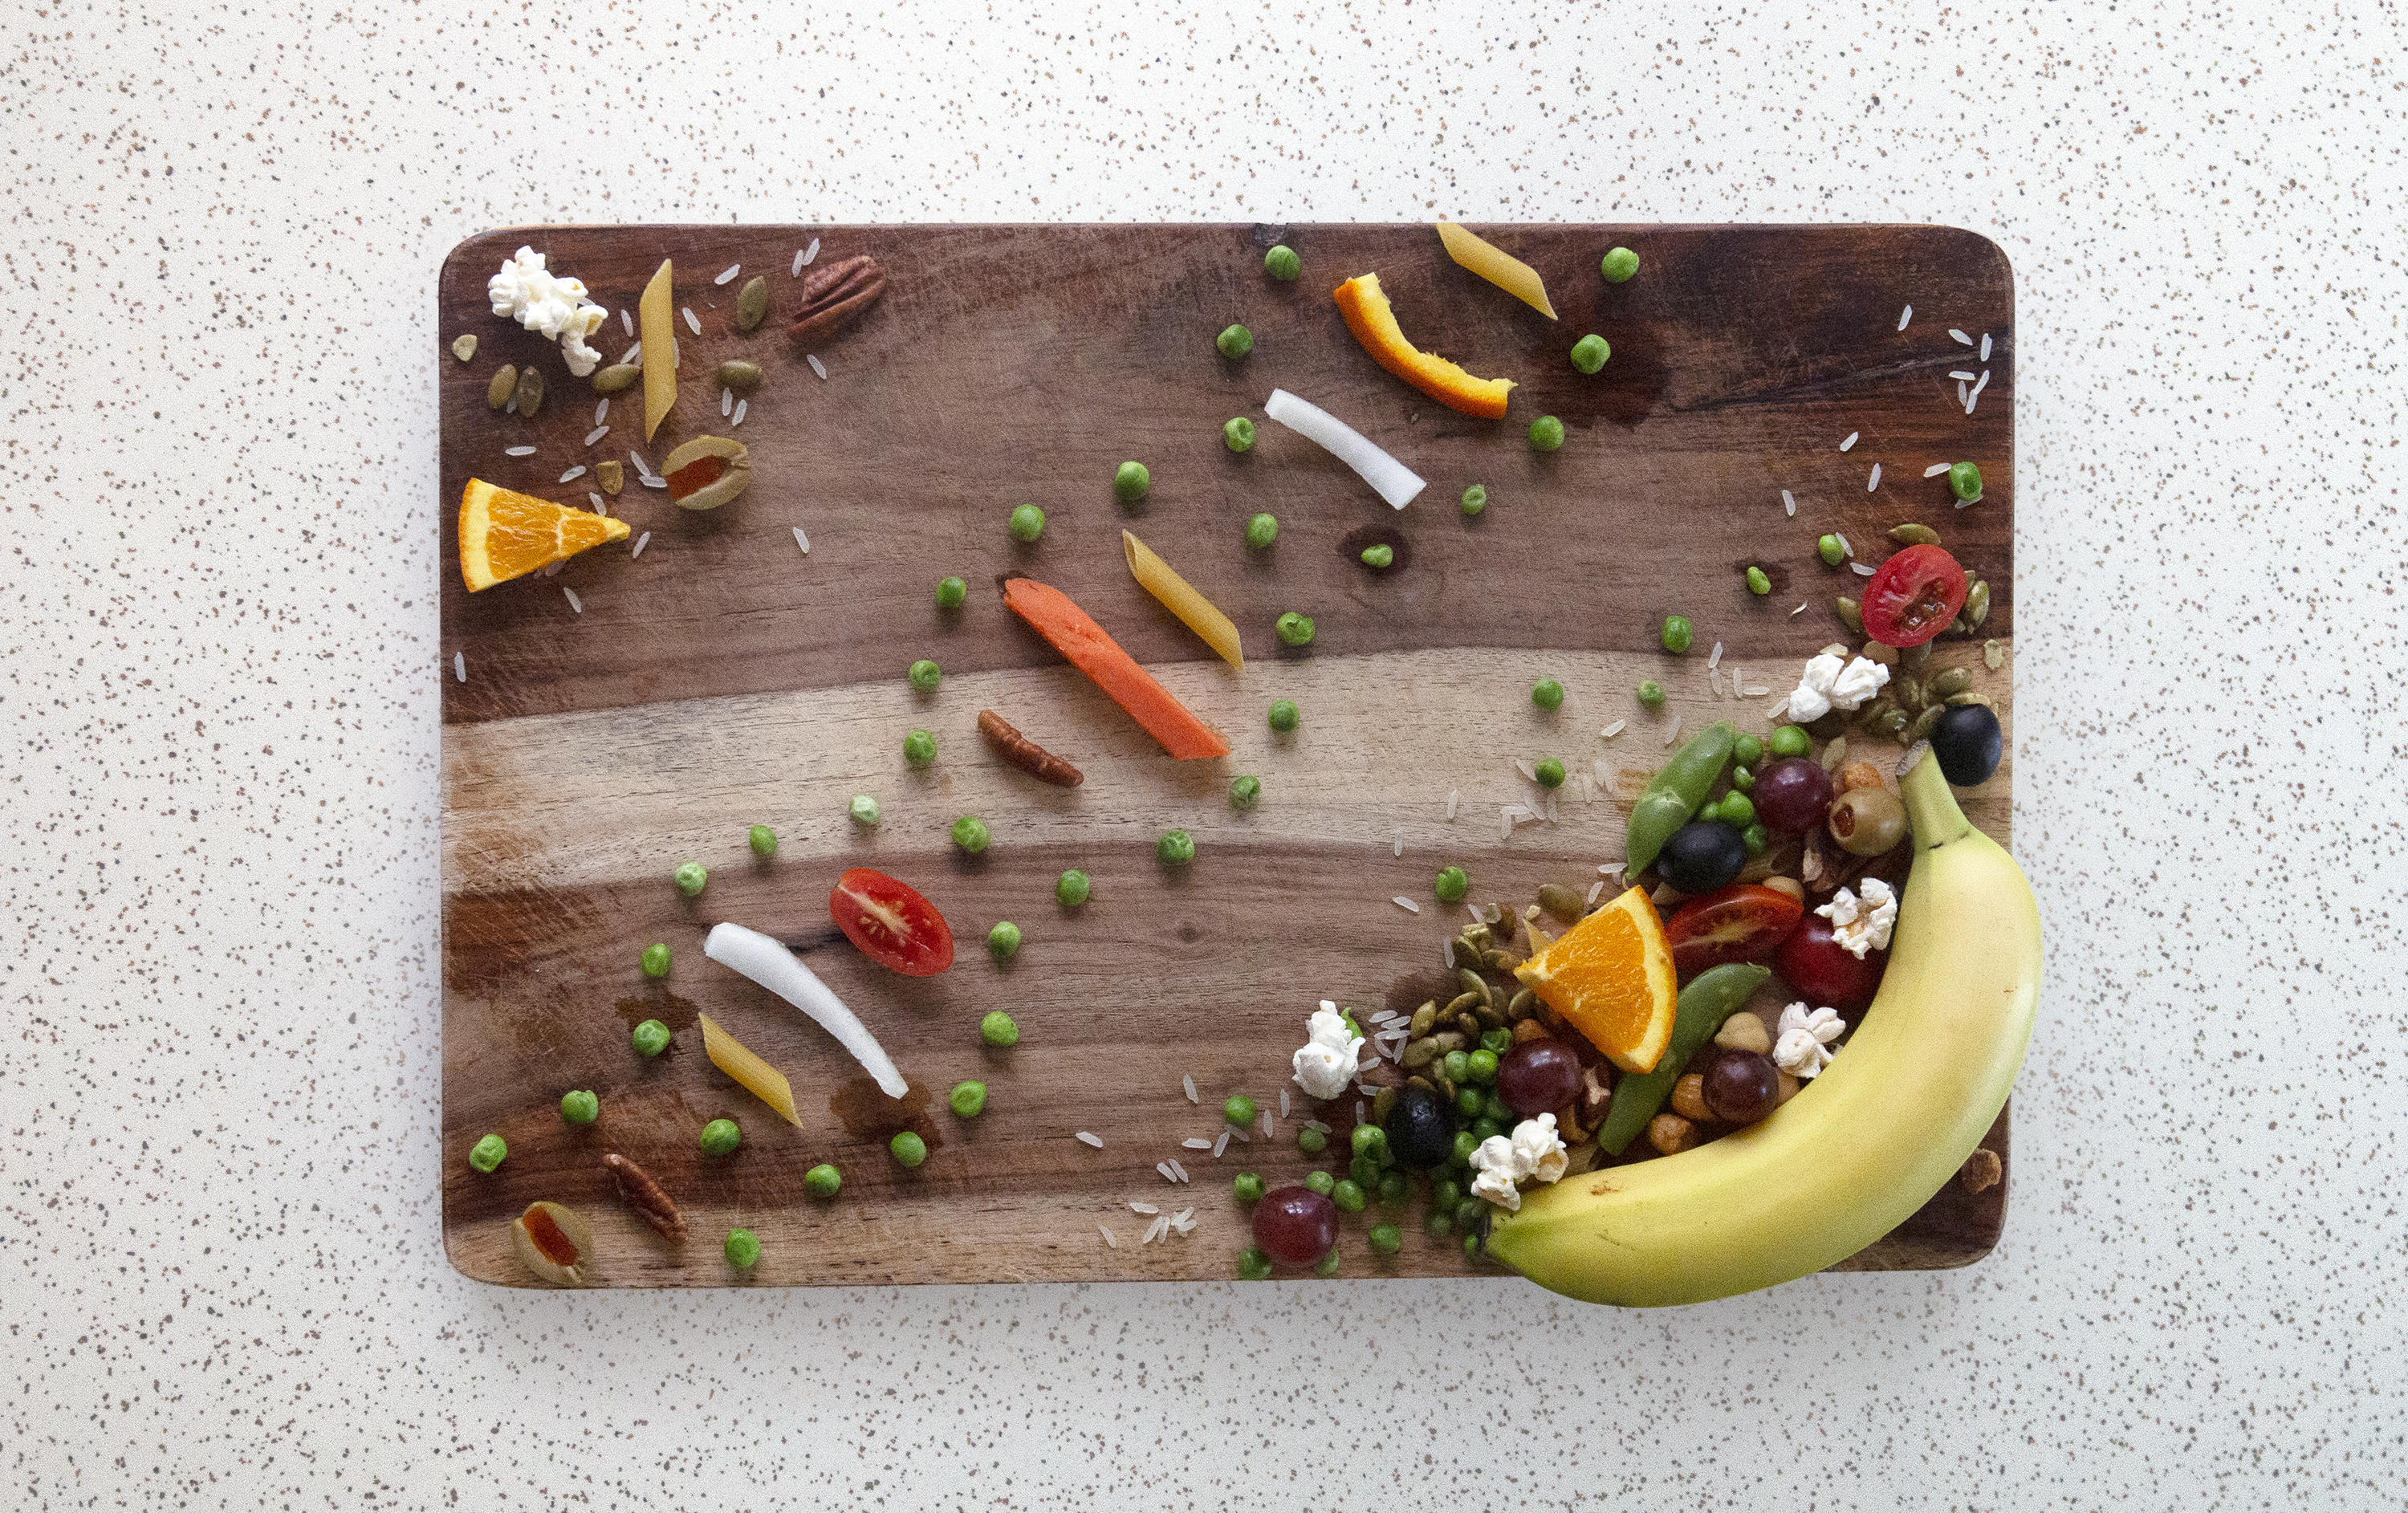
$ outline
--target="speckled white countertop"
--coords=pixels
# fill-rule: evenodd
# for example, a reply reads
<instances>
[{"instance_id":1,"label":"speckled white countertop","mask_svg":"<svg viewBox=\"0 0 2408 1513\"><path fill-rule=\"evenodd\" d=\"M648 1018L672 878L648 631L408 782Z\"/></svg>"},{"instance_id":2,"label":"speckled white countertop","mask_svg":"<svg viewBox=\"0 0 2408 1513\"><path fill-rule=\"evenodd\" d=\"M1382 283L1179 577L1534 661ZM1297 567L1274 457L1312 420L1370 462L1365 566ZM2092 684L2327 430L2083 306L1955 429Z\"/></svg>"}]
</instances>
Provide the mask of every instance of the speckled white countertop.
<instances>
[{"instance_id":1,"label":"speckled white countertop","mask_svg":"<svg viewBox=\"0 0 2408 1513\"><path fill-rule=\"evenodd\" d=\"M1997 7L1593 6L1326 5L1190 6L1150 22L1114 7L647 7L28 5L1 17L1 499L10 566L0 593L0 1502L14 1507L1249 1508L2397 1506L2407 1495L2401 1067L2408 886L2401 829L2401 30L2380 7L2098 3ZM455 1277L437 1242L437 720L434 277L447 249L480 227L551 220L1421 219L1926 220L1979 229L2009 250L2020 278L2019 844L2048 925L2050 980L2017 1102L2015 1188L2001 1248L1966 1273L1830 1277L1678 1314L1633 1316L1558 1302L1518 1282L561 1295L498 1292Z\"/></svg>"}]
</instances>

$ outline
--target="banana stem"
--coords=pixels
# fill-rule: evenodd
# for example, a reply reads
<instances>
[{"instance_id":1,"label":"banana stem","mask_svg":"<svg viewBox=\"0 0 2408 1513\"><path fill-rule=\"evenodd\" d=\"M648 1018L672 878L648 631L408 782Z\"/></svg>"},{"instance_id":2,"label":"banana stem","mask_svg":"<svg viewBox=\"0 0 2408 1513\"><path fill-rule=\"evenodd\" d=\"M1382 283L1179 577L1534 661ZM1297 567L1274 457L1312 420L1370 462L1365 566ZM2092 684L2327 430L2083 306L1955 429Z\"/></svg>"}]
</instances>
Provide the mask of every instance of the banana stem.
<instances>
[{"instance_id":1,"label":"banana stem","mask_svg":"<svg viewBox=\"0 0 2408 1513\"><path fill-rule=\"evenodd\" d=\"M1899 792L1918 849L1928 850L1963 837L1973 829L1961 809L1928 742L1917 742L1899 764Z\"/></svg>"}]
</instances>

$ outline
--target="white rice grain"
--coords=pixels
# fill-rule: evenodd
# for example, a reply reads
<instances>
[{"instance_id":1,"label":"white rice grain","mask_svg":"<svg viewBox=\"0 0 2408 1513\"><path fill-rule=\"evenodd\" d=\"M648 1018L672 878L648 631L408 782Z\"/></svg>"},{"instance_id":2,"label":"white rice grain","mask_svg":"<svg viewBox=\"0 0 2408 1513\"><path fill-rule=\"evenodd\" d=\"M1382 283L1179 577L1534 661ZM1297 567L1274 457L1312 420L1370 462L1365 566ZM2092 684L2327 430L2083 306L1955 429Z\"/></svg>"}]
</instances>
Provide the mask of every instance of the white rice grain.
<instances>
[{"instance_id":1,"label":"white rice grain","mask_svg":"<svg viewBox=\"0 0 2408 1513\"><path fill-rule=\"evenodd\" d=\"M1985 368L1979 379L1973 386L1968 396L1967 405L1968 413L1971 412L1973 404L1986 386L1991 377L1990 370Z\"/></svg>"},{"instance_id":2,"label":"white rice grain","mask_svg":"<svg viewBox=\"0 0 2408 1513\"><path fill-rule=\"evenodd\" d=\"M556 481L561 484L566 484L571 482L584 475L588 469L582 464L579 464L566 471Z\"/></svg>"},{"instance_id":3,"label":"white rice grain","mask_svg":"<svg viewBox=\"0 0 2408 1513\"><path fill-rule=\"evenodd\" d=\"M1213 1146L1213 1141L1208 1138L1200 1137L1189 1137L1182 1141L1183 1148L1194 1149L1211 1149Z\"/></svg>"},{"instance_id":4,"label":"white rice grain","mask_svg":"<svg viewBox=\"0 0 2408 1513\"><path fill-rule=\"evenodd\" d=\"M1796 503L1792 492L1784 489L1782 493L1785 516L1794 517L1796 512Z\"/></svg>"},{"instance_id":5,"label":"white rice grain","mask_svg":"<svg viewBox=\"0 0 2408 1513\"><path fill-rule=\"evenodd\" d=\"M1951 338L1962 345L1971 347L1974 345L1973 338L1960 329L1950 328L1947 333Z\"/></svg>"},{"instance_id":6,"label":"white rice grain","mask_svg":"<svg viewBox=\"0 0 2408 1513\"><path fill-rule=\"evenodd\" d=\"M1844 535L1835 533L1835 538L1839 541L1844 558L1854 558L1853 546Z\"/></svg>"},{"instance_id":7,"label":"white rice grain","mask_svg":"<svg viewBox=\"0 0 2408 1513\"><path fill-rule=\"evenodd\" d=\"M1398 827L1395 835L1392 850L1392 854L1397 857L1401 857L1405 847L1405 833L1402 827Z\"/></svg>"},{"instance_id":8,"label":"white rice grain","mask_svg":"<svg viewBox=\"0 0 2408 1513\"><path fill-rule=\"evenodd\" d=\"M605 395L597 401L594 418L594 425L600 426L605 423L610 402L609 396Z\"/></svg>"},{"instance_id":9,"label":"white rice grain","mask_svg":"<svg viewBox=\"0 0 2408 1513\"><path fill-rule=\"evenodd\" d=\"M1302 1127L1313 1130L1318 1133L1326 1135L1332 1133L1332 1127L1324 1121L1316 1119L1304 1121Z\"/></svg>"},{"instance_id":10,"label":"white rice grain","mask_svg":"<svg viewBox=\"0 0 2408 1513\"><path fill-rule=\"evenodd\" d=\"M1159 1214L1158 1206L1149 1203L1130 1202L1127 1206L1131 1211L1140 1215L1151 1217Z\"/></svg>"},{"instance_id":11,"label":"white rice grain","mask_svg":"<svg viewBox=\"0 0 2408 1513\"><path fill-rule=\"evenodd\" d=\"M456 681L465 683L466 678L465 653L455 652L453 667Z\"/></svg>"},{"instance_id":12,"label":"white rice grain","mask_svg":"<svg viewBox=\"0 0 2408 1513\"><path fill-rule=\"evenodd\" d=\"M721 414L723 418L728 417L732 412L734 398L732 389L723 386L721 404Z\"/></svg>"},{"instance_id":13,"label":"white rice grain","mask_svg":"<svg viewBox=\"0 0 2408 1513\"><path fill-rule=\"evenodd\" d=\"M1259 1120L1258 1125L1260 1132L1268 1140L1275 1135L1275 1126L1269 1109L1266 1108L1259 1111Z\"/></svg>"},{"instance_id":14,"label":"white rice grain","mask_svg":"<svg viewBox=\"0 0 2408 1513\"><path fill-rule=\"evenodd\" d=\"M1851 432L1839 446L1839 450L1843 453L1849 451L1856 444L1859 437L1860 432Z\"/></svg>"},{"instance_id":15,"label":"white rice grain","mask_svg":"<svg viewBox=\"0 0 2408 1513\"><path fill-rule=\"evenodd\" d=\"M1593 764L1592 778L1597 787L1603 788L1610 786L1604 758L1598 758Z\"/></svg>"},{"instance_id":16,"label":"white rice grain","mask_svg":"<svg viewBox=\"0 0 2408 1513\"><path fill-rule=\"evenodd\" d=\"M1913 307L1910 304L1905 306L1899 320L1896 330L1902 332L1906 329L1913 314Z\"/></svg>"},{"instance_id":17,"label":"white rice grain","mask_svg":"<svg viewBox=\"0 0 2408 1513\"><path fill-rule=\"evenodd\" d=\"M1229 1132L1232 1137L1241 1143L1251 1143L1252 1136L1244 1130L1232 1128Z\"/></svg>"},{"instance_id":18,"label":"white rice grain","mask_svg":"<svg viewBox=\"0 0 2408 1513\"><path fill-rule=\"evenodd\" d=\"M635 312L631 309L624 308L620 311L624 334L630 336L634 336L636 330Z\"/></svg>"},{"instance_id":19,"label":"white rice grain","mask_svg":"<svg viewBox=\"0 0 2408 1513\"><path fill-rule=\"evenodd\" d=\"M740 271L741 264L731 265L715 278L714 285L724 286L733 280Z\"/></svg>"},{"instance_id":20,"label":"white rice grain","mask_svg":"<svg viewBox=\"0 0 2408 1513\"><path fill-rule=\"evenodd\" d=\"M795 538L803 555L808 556L810 549L807 535L801 527L796 526L792 528Z\"/></svg>"},{"instance_id":21,"label":"white rice grain","mask_svg":"<svg viewBox=\"0 0 2408 1513\"><path fill-rule=\"evenodd\" d=\"M631 560L639 557L649 540L650 534L648 530L639 535L636 540L631 550Z\"/></svg>"},{"instance_id":22,"label":"white rice grain","mask_svg":"<svg viewBox=\"0 0 2408 1513\"><path fill-rule=\"evenodd\" d=\"M1456 818L1460 796L1459 790L1450 790L1446 806L1446 818L1450 822Z\"/></svg>"},{"instance_id":23,"label":"white rice grain","mask_svg":"<svg viewBox=\"0 0 2408 1513\"><path fill-rule=\"evenodd\" d=\"M819 357L813 354L807 354L806 360L817 377L824 381L828 378L828 369Z\"/></svg>"},{"instance_id":24,"label":"white rice grain","mask_svg":"<svg viewBox=\"0 0 2408 1513\"><path fill-rule=\"evenodd\" d=\"M1609 878L1625 870L1627 862L1618 861L1598 865L1597 870L1600 876Z\"/></svg>"},{"instance_id":25,"label":"white rice grain","mask_svg":"<svg viewBox=\"0 0 2408 1513\"><path fill-rule=\"evenodd\" d=\"M1594 882L1586 896L1586 906L1592 908L1596 906L1605 885L1605 880L1601 877L1598 881Z\"/></svg>"},{"instance_id":26,"label":"white rice grain","mask_svg":"<svg viewBox=\"0 0 2408 1513\"><path fill-rule=\"evenodd\" d=\"M1456 965L1455 957L1454 943L1451 938L1444 942L1442 953L1444 963L1449 970L1455 970Z\"/></svg>"},{"instance_id":27,"label":"white rice grain","mask_svg":"<svg viewBox=\"0 0 2408 1513\"><path fill-rule=\"evenodd\" d=\"M1089 1132L1081 1131L1076 1133L1074 1137L1079 1141L1093 1148L1101 1149L1104 1143L1100 1137Z\"/></svg>"},{"instance_id":28,"label":"white rice grain","mask_svg":"<svg viewBox=\"0 0 2408 1513\"><path fill-rule=\"evenodd\" d=\"M506 404L504 411L505 415L515 415L517 411L517 400L514 394Z\"/></svg>"},{"instance_id":29,"label":"white rice grain","mask_svg":"<svg viewBox=\"0 0 2408 1513\"><path fill-rule=\"evenodd\" d=\"M1967 383L1960 379L1957 383L1956 393L1957 402L1961 407L1965 407L1968 389Z\"/></svg>"},{"instance_id":30,"label":"white rice grain","mask_svg":"<svg viewBox=\"0 0 2408 1513\"><path fill-rule=\"evenodd\" d=\"M1756 684L1748 686L1745 691L1746 695L1750 697L1760 697L1769 695L1772 691L1768 685Z\"/></svg>"},{"instance_id":31,"label":"white rice grain","mask_svg":"<svg viewBox=\"0 0 2408 1513\"><path fill-rule=\"evenodd\" d=\"M1724 695L1722 677L1718 669L1709 666L1710 685L1713 696L1719 701Z\"/></svg>"},{"instance_id":32,"label":"white rice grain","mask_svg":"<svg viewBox=\"0 0 2408 1513\"><path fill-rule=\"evenodd\" d=\"M1883 469L1880 464L1876 462L1871 468L1867 486L1867 492L1870 492L1877 490Z\"/></svg>"},{"instance_id":33,"label":"white rice grain","mask_svg":"<svg viewBox=\"0 0 2408 1513\"><path fill-rule=\"evenodd\" d=\"M1512 763L1524 779L1534 782L1538 779L1533 763L1526 758L1515 758Z\"/></svg>"},{"instance_id":34,"label":"white rice grain","mask_svg":"<svg viewBox=\"0 0 2408 1513\"><path fill-rule=\"evenodd\" d=\"M594 511L598 515L608 515L608 510L607 505L602 495L597 492L588 491L589 501Z\"/></svg>"},{"instance_id":35,"label":"white rice grain","mask_svg":"<svg viewBox=\"0 0 2408 1513\"><path fill-rule=\"evenodd\" d=\"M1354 1121L1358 1125L1362 1124L1366 1119L1367 1109L1364 1102L1358 1098L1354 1105Z\"/></svg>"},{"instance_id":36,"label":"white rice grain","mask_svg":"<svg viewBox=\"0 0 2408 1513\"><path fill-rule=\"evenodd\" d=\"M797 267L808 265L814 261L820 249L821 243L819 238L813 237L801 255Z\"/></svg>"},{"instance_id":37,"label":"white rice grain","mask_svg":"<svg viewBox=\"0 0 2408 1513\"><path fill-rule=\"evenodd\" d=\"M1501 825L1500 841L1510 841L1513 827L1514 806L1507 806L1501 808ZM1475 910L1474 915L1476 921L1479 917Z\"/></svg>"},{"instance_id":38,"label":"white rice grain","mask_svg":"<svg viewBox=\"0 0 2408 1513\"><path fill-rule=\"evenodd\" d=\"M1280 1091L1280 1115L1283 1118L1289 1116L1291 1111L1291 1103L1289 1092L1283 1086Z\"/></svg>"},{"instance_id":39,"label":"white rice grain","mask_svg":"<svg viewBox=\"0 0 2408 1513\"><path fill-rule=\"evenodd\" d=\"M1192 1104L1200 1103L1197 1088L1192 1074L1182 1075L1182 1085L1187 1100Z\"/></svg>"},{"instance_id":40,"label":"white rice grain","mask_svg":"<svg viewBox=\"0 0 2408 1513\"><path fill-rule=\"evenodd\" d=\"M534 454L538 449L530 444L505 449L505 455L511 457L521 457Z\"/></svg>"},{"instance_id":41,"label":"white rice grain","mask_svg":"<svg viewBox=\"0 0 2408 1513\"><path fill-rule=\"evenodd\" d=\"M1664 745L1667 749L1677 744L1684 716L1676 716L1670 727Z\"/></svg>"},{"instance_id":42,"label":"white rice grain","mask_svg":"<svg viewBox=\"0 0 2408 1513\"><path fill-rule=\"evenodd\" d=\"M1949 378L1963 381L1971 381L1976 378L1976 374L1971 370L1953 370L1946 375Z\"/></svg>"},{"instance_id":43,"label":"white rice grain","mask_svg":"<svg viewBox=\"0 0 2408 1513\"><path fill-rule=\"evenodd\" d=\"M749 399L740 398L737 400L730 427L740 427L744 421L749 407Z\"/></svg>"},{"instance_id":44,"label":"white rice grain","mask_svg":"<svg viewBox=\"0 0 2408 1513\"><path fill-rule=\"evenodd\" d=\"M573 612L581 615L581 601L573 589L563 584L563 591L572 607Z\"/></svg>"},{"instance_id":45,"label":"white rice grain","mask_svg":"<svg viewBox=\"0 0 2408 1513\"><path fill-rule=\"evenodd\" d=\"M689 307L681 307L681 314L691 334L698 335L701 334L701 325L697 318Z\"/></svg>"},{"instance_id":46,"label":"white rice grain","mask_svg":"<svg viewBox=\"0 0 2408 1513\"><path fill-rule=\"evenodd\" d=\"M646 476L639 479L640 483L648 489L664 490L667 487L666 478L658 476Z\"/></svg>"},{"instance_id":47,"label":"white rice grain","mask_svg":"<svg viewBox=\"0 0 2408 1513\"><path fill-rule=\"evenodd\" d=\"M593 430L584 437L582 445L590 447L609 434L610 426L601 425Z\"/></svg>"},{"instance_id":48,"label":"white rice grain","mask_svg":"<svg viewBox=\"0 0 2408 1513\"><path fill-rule=\"evenodd\" d=\"M1600 730L1599 739L1610 740L1617 736L1627 728L1627 721L1619 719Z\"/></svg>"},{"instance_id":49,"label":"white rice grain","mask_svg":"<svg viewBox=\"0 0 2408 1513\"><path fill-rule=\"evenodd\" d=\"M1228 1131L1225 1129L1214 1142L1211 1144L1211 1154L1214 1160L1222 1159L1228 1144L1230 1135Z\"/></svg>"},{"instance_id":50,"label":"white rice grain","mask_svg":"<svg viewBox=\"0 0 2408 1513\"><path fill-rule=\"evenodd\" d=\"M1713 645L1707 664L1711 670L1717 667L1724 654L1725 647L1722 641L1718 640Z\"/></svg>"},{"instance_id":51,"label":"white rice grain","mask_svg":"<svg viewBox=\"0 0 2408 1513\"><path fill-rule=\"evenodd\" d=\"M639 339L624 352L620 360L620 365L638 364L641 361L642 344Z\"/></svg>"},{"instance_id":52,"label":"white rice grain","mask_svg":"<svg viewBox=\"0 0 2408 1513\"><path fill-rule=\"evenodd\" d=\"M1870 578L1877 570L1870 564L1859 562L1851 562L1851 570L1859 576Z\"/></svg>"},{"instance_id":53,"label":"white rice grain","mask_svg":"<svg viewBox=\"0 0 2408 1513\"><path fill-rule=\"evenodd\" d=\"M1802 603L1790 612L1790 617L1793 618L1797 615L1803 612L1808 607L1807 602L1800 602Z\"/></svg>"},{"instance_id":54,"label":"white rice grain","mask_svg":"<svg viewBox=\"0 0 2408 1513\"><path fill-rule=\"evenodd\" d=\"M1191 1179L1183 1164L1173 1157L1168 1163L1178 1181L1182 1183L1189 1182Z\"/></svg>"},{"instance_id":55,"label":"white rice grain","mask_svg":"<svg viewBox=\"0 0 2408 1513\"><path fill-rule=\"evenodd\" d=\"M1420 911L1418 904L1408 896L1402 895L1397 895L1392 898L1392 902L1408 912L1417 915Z\"/></svg>"},{"instance_id":56,"label":"white rice grain","mask_svg":"<svg viewBox=\"0 0 2408 1513\"><path fill-rule=\"evenodd\" d=\"M1474 923L1485 924L1490 922L1476 906L1468 903L1464 906Z\"/></svg>"},{"instance_id":57,"label":"white rice grain","mask_svg":"<svg viewBox=\"0 0 2408 1513\"><path fill-rule=\"evenodd\" d=\"M1938 463L1927 467L1922 476L1927 478L1936 477L1946 473L1952 464L1947 463Z\"/></svg>"},{"instance_id":58,"label":"white rice grain","mask_svg":"<svg viewBox=\"0 0 2408 1513\"><path fill-rule=\"evenodd\" d=\"M1097 1227L1108 1248L1117 1249L1117 1242L1111 1231L1107 1227L1098 1222Z\"/></svg>"},{"instance_id":59,"label":"white rice grain","mask_svg":"<svg viewBox=\"0 0 2408 1513\"><path fill-rule=\"evenodd\" d=\"M1789 707L1789 700L1785 697L1768 711L1768 721L1777 722L1787 713Z\"/></svg>"},{"instance_id":60,"label":"white rice grain","mask_svg":"<svg viewBox=\"0 0 2408 1513\"><path fill-rule=\"evenodd\" d=\"M651 470L647 462L640 453L631 450L628 455L639 479L651 477Z\"/></svg>"},{"instance_id":61,"label":"white rice grain","mask_svg":"<svg viewBox=\"0 0 2408 1513\"><path fill-rule=\"evenodd\" d=\"M1985 333L1980 341L1978 353L1979 361L1985 363L1989 362L1992 347L1992 339L1990 334Z\"/></svg>"},{"instance_id":62,"label":"white rice grain","mask_svg":"<svg viewBox=\"0 0 2408 1513\"><path fill-rule=\"evenodd\" d=\"M1743 680L1743 670L1735 664L1730 677L1730 684L1736 695Z\"/></svg>"},{"instance_id":63,"label":"white rice grain","mask_svg":"<svg viewBox=\"0 0 2408 1513\"><path fill-rule=\"evenodd\" d=\"M807 260L806 250L798 249L794 259L790 272L790 277L798 277ZM817 246L814 241L813 247Z\"/></svg>"}]
</instances>

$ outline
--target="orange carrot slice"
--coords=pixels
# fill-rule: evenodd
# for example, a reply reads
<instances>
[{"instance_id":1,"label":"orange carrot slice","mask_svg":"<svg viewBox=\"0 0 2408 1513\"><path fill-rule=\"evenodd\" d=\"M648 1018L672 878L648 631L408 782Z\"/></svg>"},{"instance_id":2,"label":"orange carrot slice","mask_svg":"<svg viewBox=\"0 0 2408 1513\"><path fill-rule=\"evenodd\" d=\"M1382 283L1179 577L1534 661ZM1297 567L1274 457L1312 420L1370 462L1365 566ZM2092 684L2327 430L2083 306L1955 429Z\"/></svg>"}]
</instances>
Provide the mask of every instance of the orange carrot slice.
<instances>
[{"instance_id":1,"label":"orange carrot slice","mask_svg":"<svg viewBox=\"0 0 2408 1513\"><path fill-rule=\"evenodd\" d=\"M1227 755L1230 749L1226 740L1183 706L1130 656L1083 610L1060 591L1029 578L1012 578L1004 584L1005 604L1117 703L1173 757L1182 761Z\"/></svg>"}]
</instances>

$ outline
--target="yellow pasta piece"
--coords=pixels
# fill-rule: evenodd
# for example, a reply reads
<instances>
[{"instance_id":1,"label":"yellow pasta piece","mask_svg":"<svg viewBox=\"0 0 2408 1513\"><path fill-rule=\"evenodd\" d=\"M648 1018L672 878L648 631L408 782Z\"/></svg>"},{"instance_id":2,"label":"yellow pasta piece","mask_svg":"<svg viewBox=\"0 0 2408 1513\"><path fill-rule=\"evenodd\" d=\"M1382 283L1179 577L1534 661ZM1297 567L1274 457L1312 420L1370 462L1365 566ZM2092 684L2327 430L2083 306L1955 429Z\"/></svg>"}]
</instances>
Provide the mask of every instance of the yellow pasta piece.
<instances>
[{"instance_id":1,"label":"yellow pasta piece","mask_svg":"<svg viewBox=\"0 0 2408 1513\"><path fill-rule=\"evenodd\" d=\"M1240 633L1232 621L1125 528L1123 533L1125 560L1135 578L1151 593L1236 669L1242 671L1243 660Z\"/></svg>"},{"instance_id":2,"label":"yellow pasta piece","mask_svg":"<svg viewBox=\"0 0 2408 1513\"><path fill-rule=\"evenodd\" d=\"M696 1016L703 1031L706 1052L712 1063L791 1123L800 1127L801 1122L795 1106L789 1079L758 1057L706 1016Z\"/></svg>"},{"instance_id":3,"label":"yellow pasta piece","mask_svg":"<svg viewBox=\"0 0 2408 1513\"><path fill-rule=\"evenodd\" d=\"M1435 226L1447 251L1455 263L1526 302L1552 321L1556 319L1539 272L1457 224L1441 221Z\"/></svg>"},{"instance_id":4,"label":"yellow pasta piece","mask_svg":"<svg viewBox=\"0 0 2408 1513\"><path fill-rule=\"evenodd\" d=\"M665 259L641 293L638 305L639 339L642 345L642 370L645 407L645 438L648 445L676 400L676 340L673 325L671 261Z\"/></svg>"}]
</instances>

